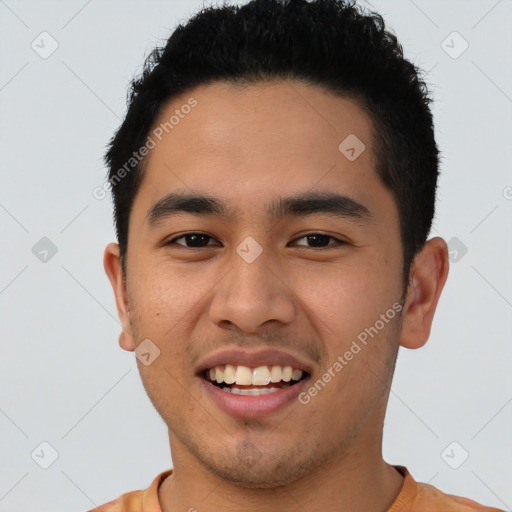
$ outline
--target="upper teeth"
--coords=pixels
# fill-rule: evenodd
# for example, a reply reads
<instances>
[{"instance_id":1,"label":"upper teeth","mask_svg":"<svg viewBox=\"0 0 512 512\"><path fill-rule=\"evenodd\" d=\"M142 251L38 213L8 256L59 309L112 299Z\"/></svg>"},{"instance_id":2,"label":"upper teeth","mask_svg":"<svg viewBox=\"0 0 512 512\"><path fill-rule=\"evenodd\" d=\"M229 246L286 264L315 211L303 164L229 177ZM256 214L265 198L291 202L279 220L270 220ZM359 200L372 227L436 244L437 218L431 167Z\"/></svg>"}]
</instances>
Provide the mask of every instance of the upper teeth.
<instances>
[{"instance_id":1,"label":"upper teeth","mask_svg":"<svg viewBox=\"0 0 512 512\"><path fill-rule=\"evenodd\" d=\"M288 382L291 380L300 380L303 374L303 370L294 369L290 366L283 367L275 365L270 367L266 366L262 366L254 368L240 365L236 366L228 365L217 366L209 369L209 376L210 380L220 383L243 385L266 385L270 383L276 383L281 381Z\"/></svg>"}]
</instances>

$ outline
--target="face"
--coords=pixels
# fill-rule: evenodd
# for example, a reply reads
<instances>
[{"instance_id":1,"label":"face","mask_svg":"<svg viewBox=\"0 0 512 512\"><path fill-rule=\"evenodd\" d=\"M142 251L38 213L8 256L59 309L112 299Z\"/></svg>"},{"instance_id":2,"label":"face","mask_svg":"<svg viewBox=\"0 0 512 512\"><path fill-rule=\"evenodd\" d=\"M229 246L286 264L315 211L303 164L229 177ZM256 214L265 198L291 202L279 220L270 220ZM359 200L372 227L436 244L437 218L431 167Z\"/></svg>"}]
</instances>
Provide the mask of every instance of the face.
<instances>
[{"instance_id":1,"label":"face","mask_svg":"<svg viewBox=\"0 0 512 512\"><path fill-rule=\"evenodd\" d=\"M311 471L378 443L401 330L402 256L398 211L391 192L384 187L375 171L371 121L355 101L334 96L314 86L296 82L275 81L243 87L221 83L196 88L167 104L154 126L167 122L177 110L181 113L151 151L143 180L131 210L127 257L126 308L121 346L131 351L146 339L161 352L147 365L138 360L142 380L151 401L168 426L174 460L190 459L230 482L250 487L273 487L294 481ZM177 195L206 196L213 201L176 201ZM233 388L262 390L256 396L234 393ZM208 380L211 367L213 379L238 380L218 386ZM272 375L280 382L266 384Z\"/></svg>"}]
</instances>

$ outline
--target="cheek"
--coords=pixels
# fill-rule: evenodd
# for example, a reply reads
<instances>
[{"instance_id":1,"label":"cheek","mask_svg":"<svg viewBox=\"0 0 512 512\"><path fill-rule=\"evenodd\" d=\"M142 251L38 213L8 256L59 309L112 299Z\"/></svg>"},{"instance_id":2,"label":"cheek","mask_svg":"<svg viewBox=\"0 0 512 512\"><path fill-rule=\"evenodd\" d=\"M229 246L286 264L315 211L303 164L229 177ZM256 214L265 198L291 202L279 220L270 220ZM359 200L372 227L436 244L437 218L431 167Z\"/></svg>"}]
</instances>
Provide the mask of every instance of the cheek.
<instances>
[{"instance_id":1,"label":"cheek","mask_svg":"<svg viewBox=\"0 0 512 512\"><path fill-rule=\"evenodd\" d=\"M398 314L392 305L399 306L400 288L396 283L401 276L398 265L390 268L384 255L369 254L365 262L362 258L344 266L322 279L315 279L316 286L308 286L308 301L311 318L321 335L326 353L324 371L320 379L328 382L324 388L322 382L316 387L322 389L320 402L340 405L331 418L337 425L347 413L357 418L385 388L382 384L389 381L389 372L396 349L398 336ZM307 280L302 278L305 285Z\"/></svg>"},{"instance_id":2,"label":"cheek","mask_svg":"<svg viewBox=\"0 0 512 512\"><path fill-rule=\"evenodd\" d=\"M390 268L385 257L375 254L369 255L365 258L353 258L344 265L339 265L337 269L306 275L296 276L297 295L302 297L313 322L317 319L317 324L328 337L335 338L333 342L342 348L349 339L376 322L400 297L400 288L396 282L401 276L395 267Z\"/></svg>"},{"instance_id":3,"label":"cheek","mask_svg":"<svg viewBox=\"0 0 512 512\"><path fill-rule=\"evenodd\" d=\"M147 338L157 347L158 355L147 367L142 361L137 361L141 377L149 396L159 402L166 402L179 392L179 383L183 380L185 368L190 368L188 361L187 342L189 336L185 319L193 304L193 298L189 299L182 289L183 283L178 279L166 272L161 272L154 268L152 272L141 272L136 283L132 283L131 296L132 315L131 320L136 346ZM174 389L176 393L169 392Z\"/></svg>"},{"instance_id":4,"label":"cheek","mask_svg":"<svg viewBox=\"0 0 512 512\"><path fill-rule=\"evenodd\" d=\"M183 329L182 320L186 319L205 296L211 287L207 276L202 273L200 279L194 270L158 264L156 265L149 265L139 273L137 282L132 288L134 300L133 304L139 320L147 329L161 335L163 331L171 333L175 328Z\"/></svg>"}]
</instances>

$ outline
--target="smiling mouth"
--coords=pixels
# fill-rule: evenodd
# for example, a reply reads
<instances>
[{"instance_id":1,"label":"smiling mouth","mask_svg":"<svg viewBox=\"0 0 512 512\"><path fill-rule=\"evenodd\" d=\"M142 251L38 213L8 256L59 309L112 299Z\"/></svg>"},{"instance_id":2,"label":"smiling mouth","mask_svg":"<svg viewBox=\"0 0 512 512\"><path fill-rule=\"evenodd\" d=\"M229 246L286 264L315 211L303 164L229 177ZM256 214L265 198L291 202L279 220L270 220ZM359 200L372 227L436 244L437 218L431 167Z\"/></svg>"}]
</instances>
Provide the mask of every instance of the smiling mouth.
<instances>
[{"instance_id":1,"label":"smiling mouth","mask_svg":"<svg viewBox=\"0 0 512 512\"><path fill-rule=\"evenodd\" d=\"M293 368L290 366L281 366L277 365L267 366L251 367L240 365L228 365L219 365L204 371L203 378L224 391L234 394L246 396L253 396L269 394L290 387L307 378L309 374L302 370Z\"/></svg>"}]
</instances>

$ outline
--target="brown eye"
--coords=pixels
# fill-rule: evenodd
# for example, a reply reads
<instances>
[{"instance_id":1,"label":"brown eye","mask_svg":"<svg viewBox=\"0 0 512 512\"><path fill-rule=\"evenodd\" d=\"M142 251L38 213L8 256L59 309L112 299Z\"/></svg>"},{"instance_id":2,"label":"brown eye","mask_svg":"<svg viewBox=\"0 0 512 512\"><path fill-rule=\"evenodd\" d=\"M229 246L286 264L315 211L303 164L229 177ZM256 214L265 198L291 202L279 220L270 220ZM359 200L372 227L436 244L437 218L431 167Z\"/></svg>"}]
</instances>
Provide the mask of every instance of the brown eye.
<instances>
[{"instance_id":1,"label":"brown eye","mask_svg":"<svg viewBox=\"0 0 512 512\"><path fill-rule=\"evenodd\" d=\"M213 237L203 233L188 233L170 240L164 244L167 246L175 244L184 246L187 248L199 248L209 246L208 242L207 244L208 239L213 240ZM185 239L185 244L181 243L178 243L178 240L182 240L180 239Z\"/></svg>"},{"instance_id":2,"label":"brown eye","mask_svg":"<svg viewBox=\"0 0 512 512\"><path fill-rule=\"evenodd\" d=\"M307 247L316 248L327 248L335 246L341 244L346 243L333 237L329 235L318 233L311 233L297 239L295 241L302 240L306 240ZM333 244L329 244L330 239L336 242ZM299 245L306 245L304 244L296 244Z\"/></svg>"}]
</instances>

